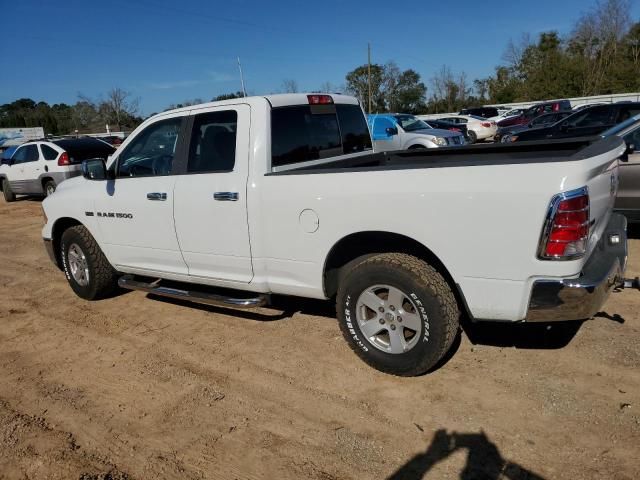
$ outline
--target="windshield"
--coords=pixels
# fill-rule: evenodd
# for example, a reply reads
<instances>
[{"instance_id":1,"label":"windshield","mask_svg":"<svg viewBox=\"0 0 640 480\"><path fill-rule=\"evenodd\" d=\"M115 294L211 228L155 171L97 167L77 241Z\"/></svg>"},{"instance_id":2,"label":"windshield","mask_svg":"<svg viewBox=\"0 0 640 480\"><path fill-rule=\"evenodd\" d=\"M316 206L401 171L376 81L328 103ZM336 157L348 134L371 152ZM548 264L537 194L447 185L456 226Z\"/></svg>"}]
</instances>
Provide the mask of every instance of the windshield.
<instances>
[{"instance_id":1,"label":"windshield","mask_svg":"<svg viewBox=\"0 0 640 480\"><path fill-rule=\"evenodd\" d=\"M606 137L614 135L634 124L640 120L640 113L615 126L607 130L601 134L602 137Z\"/></svg>"},{"instance_id":2,"label":"windshield","mask_svg":"<svg viewBox=\"0 0 640 480\"><path fill-rule=\"evenodd\" d=\"M407 132L425 129L429 129L433 128L423 121L412 115L396 115L394 117L398 124Z\"/></svg>"}]
</instances>

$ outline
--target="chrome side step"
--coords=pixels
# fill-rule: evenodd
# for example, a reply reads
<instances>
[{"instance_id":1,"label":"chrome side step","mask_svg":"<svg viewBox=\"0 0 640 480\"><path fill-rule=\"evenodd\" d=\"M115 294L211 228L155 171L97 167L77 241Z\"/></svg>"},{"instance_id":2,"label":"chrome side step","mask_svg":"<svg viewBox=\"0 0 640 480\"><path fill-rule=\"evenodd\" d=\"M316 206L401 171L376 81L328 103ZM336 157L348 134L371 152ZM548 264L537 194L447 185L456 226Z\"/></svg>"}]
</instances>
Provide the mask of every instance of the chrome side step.
<instances>
[{"instance_id":1,"label":"chrome side step","mask_svg":"<svg viewBox=\"0 0 640 480\"><path fill-rule=\"evenodd\" d=\"M264 306L268 303L268 296L262 294L252 298L236 298L205 292L166 287L160 285L160 279L153 282L144 282L136 280L132 275L124 275L118 279L118 284L121 288L141 291L156 295L211 305L239 308L252 308Z\"/></svg>"}]
</instances>

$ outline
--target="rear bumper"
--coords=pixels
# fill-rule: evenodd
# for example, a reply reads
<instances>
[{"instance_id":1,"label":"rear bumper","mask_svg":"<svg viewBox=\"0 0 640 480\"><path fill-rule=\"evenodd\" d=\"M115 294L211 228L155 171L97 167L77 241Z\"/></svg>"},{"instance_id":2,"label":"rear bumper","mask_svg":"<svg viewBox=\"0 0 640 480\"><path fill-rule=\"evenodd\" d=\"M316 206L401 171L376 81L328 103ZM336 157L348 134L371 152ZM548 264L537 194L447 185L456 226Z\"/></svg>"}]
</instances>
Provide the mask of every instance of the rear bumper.
<instances>
[{"instance_id":1,"label":"rear bumper","mask_svg":"<svg viewBox=\"0 0 640 480\"><path fill-rule=\"evenodd\" d=\"M627 260L627 243L626 228L627 222L624 216L614 213L604 231L602 238L584 266L581 275L577 278L554 280L539 280L534 282L527 313L525 320L529 322L542 322L589 319L597 313L605 302L609 294L614 287L622 282ZM615 243L610 240L617 235L619 242Z\"/></svg>"}]
</instances>

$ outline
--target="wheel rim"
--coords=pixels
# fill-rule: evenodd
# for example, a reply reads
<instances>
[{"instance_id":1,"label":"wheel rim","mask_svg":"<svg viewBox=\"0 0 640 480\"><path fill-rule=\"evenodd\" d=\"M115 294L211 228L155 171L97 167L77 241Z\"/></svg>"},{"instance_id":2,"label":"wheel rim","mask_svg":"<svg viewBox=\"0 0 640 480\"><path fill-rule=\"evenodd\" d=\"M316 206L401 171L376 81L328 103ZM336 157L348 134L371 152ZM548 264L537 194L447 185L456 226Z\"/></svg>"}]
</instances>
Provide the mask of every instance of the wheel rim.
<instances>
[{"instance_id":1,"label":"wheel rim","mask_svg":"<svg viewBox=\"0 0 640 480\"><path fill-rule=\"evenodd\" d=\"M68 263L72 276L79 286L87 286L89 283L89 271L87 259L79 246L75 243L70 245L68 252Z\"/></svg>"},{"instance_id":2,"label":"wheel rim","mask_svg":"<svg viewBox=\"0 0 640 480\"><path fill-rule=\"evenodd\" d=\"M356 318L361 332L374 347L386 353L397 354L405 353L415 347L422 335L423 323L415 303L407 294L395 287L388 285L375 285L364 290L359 297L356 304Z\"/></svg>"},{"instance_id":3,"label":"wheel rim","mask_svg":"<svg viewBox=\"0 0 640 480\"><path fill-rule=\"evenodd\" d=\"M49 196L55 192L55 186L52 184L48 184L46 187L46 192L47 196Z\"/></svg>"}]
</instances>

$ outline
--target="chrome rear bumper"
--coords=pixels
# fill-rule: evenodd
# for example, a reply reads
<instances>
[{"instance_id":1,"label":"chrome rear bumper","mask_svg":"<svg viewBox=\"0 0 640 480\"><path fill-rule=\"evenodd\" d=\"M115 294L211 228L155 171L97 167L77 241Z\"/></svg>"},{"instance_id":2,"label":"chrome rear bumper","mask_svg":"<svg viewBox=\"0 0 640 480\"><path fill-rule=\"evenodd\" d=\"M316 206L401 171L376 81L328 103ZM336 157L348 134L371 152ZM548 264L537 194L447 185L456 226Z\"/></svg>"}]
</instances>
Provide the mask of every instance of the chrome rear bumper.
<instances>
[{"instance_id":1,"label":"chrome rear bumper","mask_svg":"<svg viewBox=\"0 0 640 480\"><path fill-rule=\"evenodd\" d=\"M613 213L604 231L603 236L584 266L581 275L577 278L554 280L535 280L532 290L525 322L545 322L569 320L582 320L591 318L597 313L605 302L612 289L623 282L627 258L627 249L626 220L624 216Z\"/></svg>"}]
</instances>

